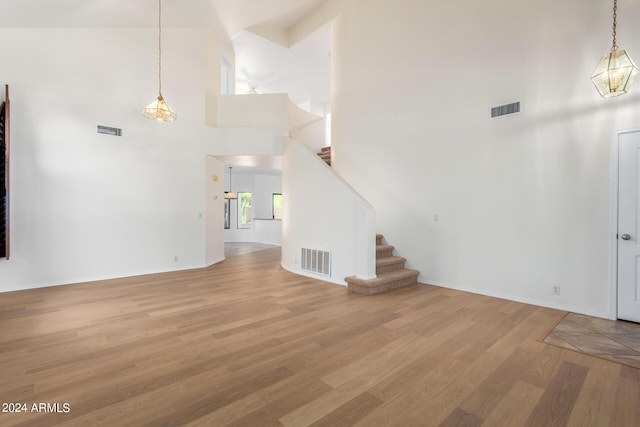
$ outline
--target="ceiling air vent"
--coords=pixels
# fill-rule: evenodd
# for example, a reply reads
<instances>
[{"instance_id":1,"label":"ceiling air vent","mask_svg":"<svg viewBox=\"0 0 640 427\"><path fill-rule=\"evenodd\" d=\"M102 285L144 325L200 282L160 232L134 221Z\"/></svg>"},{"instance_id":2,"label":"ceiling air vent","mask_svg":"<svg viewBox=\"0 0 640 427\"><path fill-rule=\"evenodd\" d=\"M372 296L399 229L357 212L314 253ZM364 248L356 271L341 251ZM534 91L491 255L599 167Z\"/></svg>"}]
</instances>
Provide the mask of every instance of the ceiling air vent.
<instances>
[{"instance_id":1,"label":"ceiling air vent","mask_svg":"<svg viewBox=\"0 0 640 427\"><path fill-rule=\"evenodd\" d=\"M122 136L122 129L120 128L110 127L101 125L97 125L97 133L99 134L103 134L115 136Z\"/></svg>"},{"instance_id":2,"label":"ceiling air vent","mask_svg":"<svg viewBox=\"0 0 640 427\"><path fill-rule=\"evenodd\" d=\"M514 102L516 103L507 104L491 108L491 118L494 118L502 116L516 113L520 112L520 102Z\"/></svg>"}]
</instances>

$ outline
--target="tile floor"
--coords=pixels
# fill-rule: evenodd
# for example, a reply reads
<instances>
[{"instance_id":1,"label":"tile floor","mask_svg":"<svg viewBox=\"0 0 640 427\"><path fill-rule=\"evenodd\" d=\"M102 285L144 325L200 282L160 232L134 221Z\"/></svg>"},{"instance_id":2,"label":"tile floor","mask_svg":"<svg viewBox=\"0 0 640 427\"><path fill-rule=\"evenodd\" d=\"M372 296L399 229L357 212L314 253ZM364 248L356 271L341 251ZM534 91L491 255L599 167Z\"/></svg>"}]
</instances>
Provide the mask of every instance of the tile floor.
<instances>
[{"instance_id":1,"label":"tile floor","mask_svg":"<svg viewBox=\"0 0 640 427\"><path fill-rule=\"evenodd\" d=\"M616 321L597 318L570 313L546 336L543 341L550 344L635 367L640 369L640 324L623 321Z\"/></svg>"}]
</instances>

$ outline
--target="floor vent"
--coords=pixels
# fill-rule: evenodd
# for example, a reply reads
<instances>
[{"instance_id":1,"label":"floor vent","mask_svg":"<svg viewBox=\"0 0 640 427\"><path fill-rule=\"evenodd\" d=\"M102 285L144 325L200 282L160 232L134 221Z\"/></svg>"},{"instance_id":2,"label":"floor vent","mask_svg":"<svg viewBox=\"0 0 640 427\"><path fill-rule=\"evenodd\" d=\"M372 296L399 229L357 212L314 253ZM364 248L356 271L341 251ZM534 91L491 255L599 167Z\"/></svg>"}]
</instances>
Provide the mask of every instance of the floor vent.
<instances>
[{"instance_id":1,"label":"floor vent","mask_svg":"<svg viewBox=\"0 0 640 427\"><path fill-rule=\"evenodd\" d=\"M329 276L331 275L331 252L317 249L301 248L301 270Z\"/></svg>"},{"instance_id":2,"label":"floor vent","mask_svg":"<svg viewBox=\"0 0 640 427\"><path fill-rule=\"evenodd\" d=\"M520 102L514 102L516 103L507 104L491 108L491 118L493 118L520 112Z\"/></svg>"}]
</instances>

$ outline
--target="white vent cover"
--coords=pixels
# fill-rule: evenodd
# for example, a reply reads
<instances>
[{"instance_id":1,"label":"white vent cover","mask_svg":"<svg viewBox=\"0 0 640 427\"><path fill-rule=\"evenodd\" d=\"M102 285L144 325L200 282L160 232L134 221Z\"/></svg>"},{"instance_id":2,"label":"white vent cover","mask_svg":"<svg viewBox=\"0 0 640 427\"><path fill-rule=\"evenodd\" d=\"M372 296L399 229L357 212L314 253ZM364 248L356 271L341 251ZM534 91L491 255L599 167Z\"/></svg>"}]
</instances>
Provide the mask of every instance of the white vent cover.
<instances>
[{"instance_id":1,"label":"white vent cover","mask_svg":"<svg viewBox=\"0 0 640 427\"><path fill-rule=\"evenodd\" d=\"M331 252L324 250L305 248L301 248L301 270L329 276L331 275Z\"/></svg>"},{"instance_id":2,"label":"white vent cover","mask_svg":"<svg viewBox=\"0 0 640 427\"><path fill-rule=\"evenodd\" d=\"M491 118L493 118L520 112L520 102L513 102L515 103L507 104L491 108Z\"/></svg>"}]
</instances>

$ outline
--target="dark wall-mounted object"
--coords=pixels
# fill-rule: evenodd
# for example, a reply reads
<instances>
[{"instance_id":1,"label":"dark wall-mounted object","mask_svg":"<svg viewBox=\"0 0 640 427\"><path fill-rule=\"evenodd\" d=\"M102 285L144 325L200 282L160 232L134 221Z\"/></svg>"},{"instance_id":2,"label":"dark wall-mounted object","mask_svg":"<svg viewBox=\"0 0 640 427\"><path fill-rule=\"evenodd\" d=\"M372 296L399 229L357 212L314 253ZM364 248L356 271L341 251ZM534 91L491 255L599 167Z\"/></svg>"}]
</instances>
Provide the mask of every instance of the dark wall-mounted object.
<instances>
[{"instance_id":1,"label":"dark wall-mounted object","mask_svg":"<svg viewBox=\"0 0 640 427\"><path fill-rule=\"evenodd\" d=\"M507 104L491 108L491 118L499 117L520 112L521 110L520 102L516 102Z\"/></svg>"},{"instance_id":2,"label":"dark wall-mounted object","mask_svg":"<svg viewBox=\"0 0 640 427\"><path fill-rule=\"evenodd\" d=\"M122 136L122 129L120 128L105 126L101 125L97 125L97 133L100 134L104 134L114 136Z\"/></svg>"},{"instance_id":3,"label":"dark wall-mounted object","mask_svg":"<svg viewBox=\"0 0 640 427\"><path fill-rule=\"evenodd\" d=\"M9 220L9 187L10 134L10 113L9 86L5 84L5 93L4 100L0 106L0 258L10 259L10 243Z\"/></svg>"}]
</instances>

